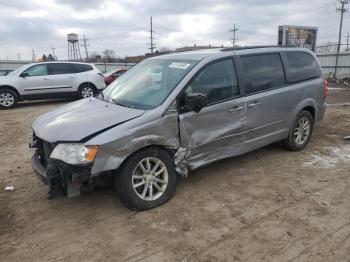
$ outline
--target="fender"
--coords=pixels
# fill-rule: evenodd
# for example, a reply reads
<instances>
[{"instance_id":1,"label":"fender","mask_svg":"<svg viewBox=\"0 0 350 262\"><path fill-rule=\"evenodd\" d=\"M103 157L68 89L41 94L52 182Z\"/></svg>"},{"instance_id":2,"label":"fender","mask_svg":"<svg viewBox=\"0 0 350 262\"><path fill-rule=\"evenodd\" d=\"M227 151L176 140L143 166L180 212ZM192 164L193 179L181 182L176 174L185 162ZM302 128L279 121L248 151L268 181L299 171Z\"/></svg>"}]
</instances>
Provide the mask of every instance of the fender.
<instances>
[{"instance_id":1,"label":"fender","mask_svg":"<svg viewBox=\"0 0 350 262\"><path fill-rule=\"evenodd\" d=\"M317 119L317 104L315 100L311 98L307 98L307 99L302 100L294 109L292 113L290 115L288 119L288 124L290 129L296 117L301 111L307 107L313 107L314 119Z\"/></svg>"}]
</instances>

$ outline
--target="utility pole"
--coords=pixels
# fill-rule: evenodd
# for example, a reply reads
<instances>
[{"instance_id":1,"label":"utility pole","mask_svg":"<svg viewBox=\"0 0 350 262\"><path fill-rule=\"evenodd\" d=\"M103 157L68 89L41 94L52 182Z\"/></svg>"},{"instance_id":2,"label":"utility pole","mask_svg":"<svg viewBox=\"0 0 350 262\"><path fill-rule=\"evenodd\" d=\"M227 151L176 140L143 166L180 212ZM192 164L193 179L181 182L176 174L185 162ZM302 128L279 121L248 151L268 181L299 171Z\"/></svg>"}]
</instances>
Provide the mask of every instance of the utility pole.
<instances>
[{"instance_id":1,"label":"utility pole","mask_svg":"<svg viewBox=\"0 0 350 262\"><path fill-rule=\"evenodd\" d=\"M154 33L153 28L153 24L152 17L150 17L150 44L149 42L150 46L151 54L153 54L155 47L153 33Z\"/></svg>"},{"instance_id":2,"label":"utility pole","mask_svg":"<svg viewBox=\"0 0 350 262\"><path fill-rule=\"evenodd\" d=\"M21 57L19 52L17 53L18 59L19 60L21 60Z\"/></svg>"},{"instance_id":3,"label":"utility pole","mask_svg":"<svg viewBox=\"0 0 350 262\"><path fill-rule=\"evenodd\" d=\"M57 58L55 54L55 49L57 48L54 48L53 43L51 49L52 49L53 55L54 60L57 60Z\"/></svg>"},{"instance_id":4,"label":"utility pole","mask_svg":"<svg viewBox=\"0 0 350 262\"><path fill-rule=\"evenodd\" d=\"M239 29L238 27L237 29L234 23L234 28L229 30L229 32L233 32L233 38L230 40L232 40L232 44L233 48L235 48L236 38L236 31L240 30Z\"/></svg>"},{"instance_id":5,"label":"utility pole","mask_svg":"<svg viewBox=\"0 0 350 262\"><path fill-rule=\"evenodd\" d=\"M339 37L338 41L336 57L335 68L335 75L334 73L335 78L337 77L338 61L340 49L341 43L342 28L343 22L343 15L347 10L346 8L345 10L345 5L348 4L348 0L339 0L339 1L341 4L341 8L337 8L337 11L341 13L340 23L339 32Z\"/></svg>"},{"instance_id":6,"label":"utility pole","mask_svg":"<svg viewBox=\"0 0 350 262\"><path fill-rule=\"evenodd\" d=\"M349 42L350 34L348 31L347 38L347 42L346 47L347 45L346 51L349 51Z\"/></svg>"},{"instance_id":7,"label":"utility pole","mask_svg":"<svg viewBox=\"0 0 350 262\"><path fill-rule=\"evenodd\" d=\"M87 46L88 48L88 43L89 39L84 36L86 35L83 35L83 40L82 38L83 43L82 47L83 46L85 50L86 57L87 61L89 59L88 55L88 51Z\"/></svg>"},{"instance_id":8,"label":"utility pole","mask_svg":"<svg viewBox=\"0 0 350 262\"><path fill-rule=\"evenodd\" d=\"M32 49L32 62L35 62L36 60L35 53L34 49Z\"/></svg>"}]
</instances>

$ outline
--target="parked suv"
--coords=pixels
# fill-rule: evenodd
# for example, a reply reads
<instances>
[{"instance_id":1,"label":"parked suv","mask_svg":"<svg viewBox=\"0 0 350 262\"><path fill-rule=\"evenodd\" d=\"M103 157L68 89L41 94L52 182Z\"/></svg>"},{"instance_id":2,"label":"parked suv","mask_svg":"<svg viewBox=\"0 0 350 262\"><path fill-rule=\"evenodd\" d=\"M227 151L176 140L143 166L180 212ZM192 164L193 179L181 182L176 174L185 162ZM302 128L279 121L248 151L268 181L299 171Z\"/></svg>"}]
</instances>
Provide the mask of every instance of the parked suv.
<instances>
[{"instance_id":1,"label":"parked suv","mask_svg":"<svg viewBox=\"0 0 350 262\"><path fill-rule=\"evenodd\" d=\"M0 109L8 109L14 107L18 101L44 99L59 98L72 96L76 96L80 98L86 98L94 95L100 90L105 88L104 77L94 65L82 63L60 62L47 62L43 63L36 63L25 65L3 77L0 78Z\"/></svg>"},{"instance_id":2,"label":"parked suv","mask_svg":"<svg viewBox=\"0 0 350 262\"><path fill-rule=\"evenodd\" d=\"M242 154L281 140L286 148L293 151L301 150L309 143L315 123L323 119L325 113L327 89L318 63L314 54L307 49L270 47L237 50L225 49L171 54L147 59L135 66L105 89L98 97L74 102L39 117L33 122L32 128L34 132L32 146L37 149L32 159L32 165L35 172L50 188L49 195L54 196L61 193L68 196L78 195L82 186L99 184L103 181L114 184L121 200L128 207L139 210L153 208L169 200L175 191L177 177L187 177L190 171L222 159Z\"/></svg>"}]
</instances>

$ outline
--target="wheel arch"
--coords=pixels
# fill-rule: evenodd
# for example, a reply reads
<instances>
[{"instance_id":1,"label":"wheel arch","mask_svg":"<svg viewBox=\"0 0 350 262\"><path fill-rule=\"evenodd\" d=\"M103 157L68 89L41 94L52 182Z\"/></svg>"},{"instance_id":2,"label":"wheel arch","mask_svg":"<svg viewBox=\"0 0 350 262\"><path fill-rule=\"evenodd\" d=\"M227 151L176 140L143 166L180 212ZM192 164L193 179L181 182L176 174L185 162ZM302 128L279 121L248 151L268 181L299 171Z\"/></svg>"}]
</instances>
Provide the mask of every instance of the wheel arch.
<instances>
[{"instance_id":1,"label":"wheel arch","mask_svg":"<svg viewBox=\"0 0 350 262\"><path fill-rule=\"evenodd\" d=\"M314 122L316 118L316 109L312 106L308 106L304 108L300 111L307 111L312 115Z\"/></svg>"},{"instance_id":2,"label":"wheel arch","mask_svg":"<svg viewBox=\"0 0 350 262\"><path fill-rule=\"evenodd\" d=\"M86 81L82 83L81 83L78 88L78 90L81 88L85 85L91 85L95 90L96 92L97 90L97 86L96 88L95 84L91 83L93 82Z\"/></svg>"},{"instance_id":3,"label":"wheel arch","mask_svg":"<svg viewBox=\"0 0 350 262\"><path fill-rule=\"evenodd\" d=\"M126 162L129 159L135 154L147 149L153 148L160 149L167 153L171 158L173 158L176 151L176 149L170 146L154 143L147 143L149 144L139 145L136 147L134 147L132 151L124 152L123 154L119 155L112 155L114 156L108 155L111 153L110 152L107 148L107 154L103 154L100 158L98 154L96 160L95 158L95 162L92 168L92 175L97 177L99 173L107 171L118 171Z\"/></svg>"},{"instance_id":4,"label":"wheel arch","mask_svg":"<svg viewBox=\"0 0 350 262\"><path fill-rule=\"evenodd\" d=\"M9 85L0 85L0 90L3 89L8 89L14 92L17 96L18 100L21 100L21 96L16 88L13 87Z\"/></svg>"},{"instance_id":5,"label":"wheel arch","mask_svg":"<svg viewBox=\"0 0 350 262\"><path fill-rule=\"evenodd\" d=\"M176 150L171 148L164 145L154 144L150 144L139 148L131 153L122 161L117 169L121 168L122 166L129 158L138 153L145 150L154 148L155 149L160 149L167 153L172 159L174 155Z\"/></svg>"},{"instance_id":6,"label":"wheel arch","mask_svg":"<svg viewBox=\"0 0 350 262\"><path fill-rule=\"evenodd\" d=\"M290 128L294 122L295 119L300 112L304 111L308 111L312 116L314 120L316 119L317 115L317 109L316 102L312 99L306 99L301 102L295 107L293 112L290 116L289 120L288 121Z\"/></svg>"}]
</instances>

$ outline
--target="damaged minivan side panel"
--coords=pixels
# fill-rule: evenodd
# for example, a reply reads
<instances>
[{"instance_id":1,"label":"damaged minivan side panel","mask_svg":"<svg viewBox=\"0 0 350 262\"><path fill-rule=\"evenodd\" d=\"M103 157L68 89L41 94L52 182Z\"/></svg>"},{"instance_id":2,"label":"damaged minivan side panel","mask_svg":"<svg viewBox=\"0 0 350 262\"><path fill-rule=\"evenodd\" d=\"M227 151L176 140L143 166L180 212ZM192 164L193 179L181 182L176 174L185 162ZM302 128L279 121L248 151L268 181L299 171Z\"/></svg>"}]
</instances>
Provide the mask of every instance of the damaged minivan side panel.
<instances>
[{"instance_id":1,"label":"damaged minivan side panel","mask_svg":"<svg viewBox=\"0 0 350 262\"><path fill-rule=\"evenodd\" d=\"M209 62L193 77L184 90L184 94L200 92L208 95L208 105L199 112L180 112L179 118L182 153L184 159L190 169L195 169L221 159L240 154L244 151L243 145L244 141L243 134L246 129L247 122L246 117L246 103L243 94L244 91L240 89L239 81L234 63L233 56L227 56Z\"/></svg>"},{"instance_id":2,"label":"damaged minivan side panel","mask_svg":"<svg viewBox=\"0 0 350 262\"><path fill-rule=\"evenodd\" d=\"M126 158L135 152L150 145L163 147L175 151L179 146L179 137L178 116L177 112L172 112L162 116L157 114L152 110L146 112L143 118L137 118L123 124L115 127L97 136L86 143L87 145L100 144L100 149L95 159L91 172L93 177L102 172L113 170L116 170L123 162Z\"/></svg>"}]
</instances>

